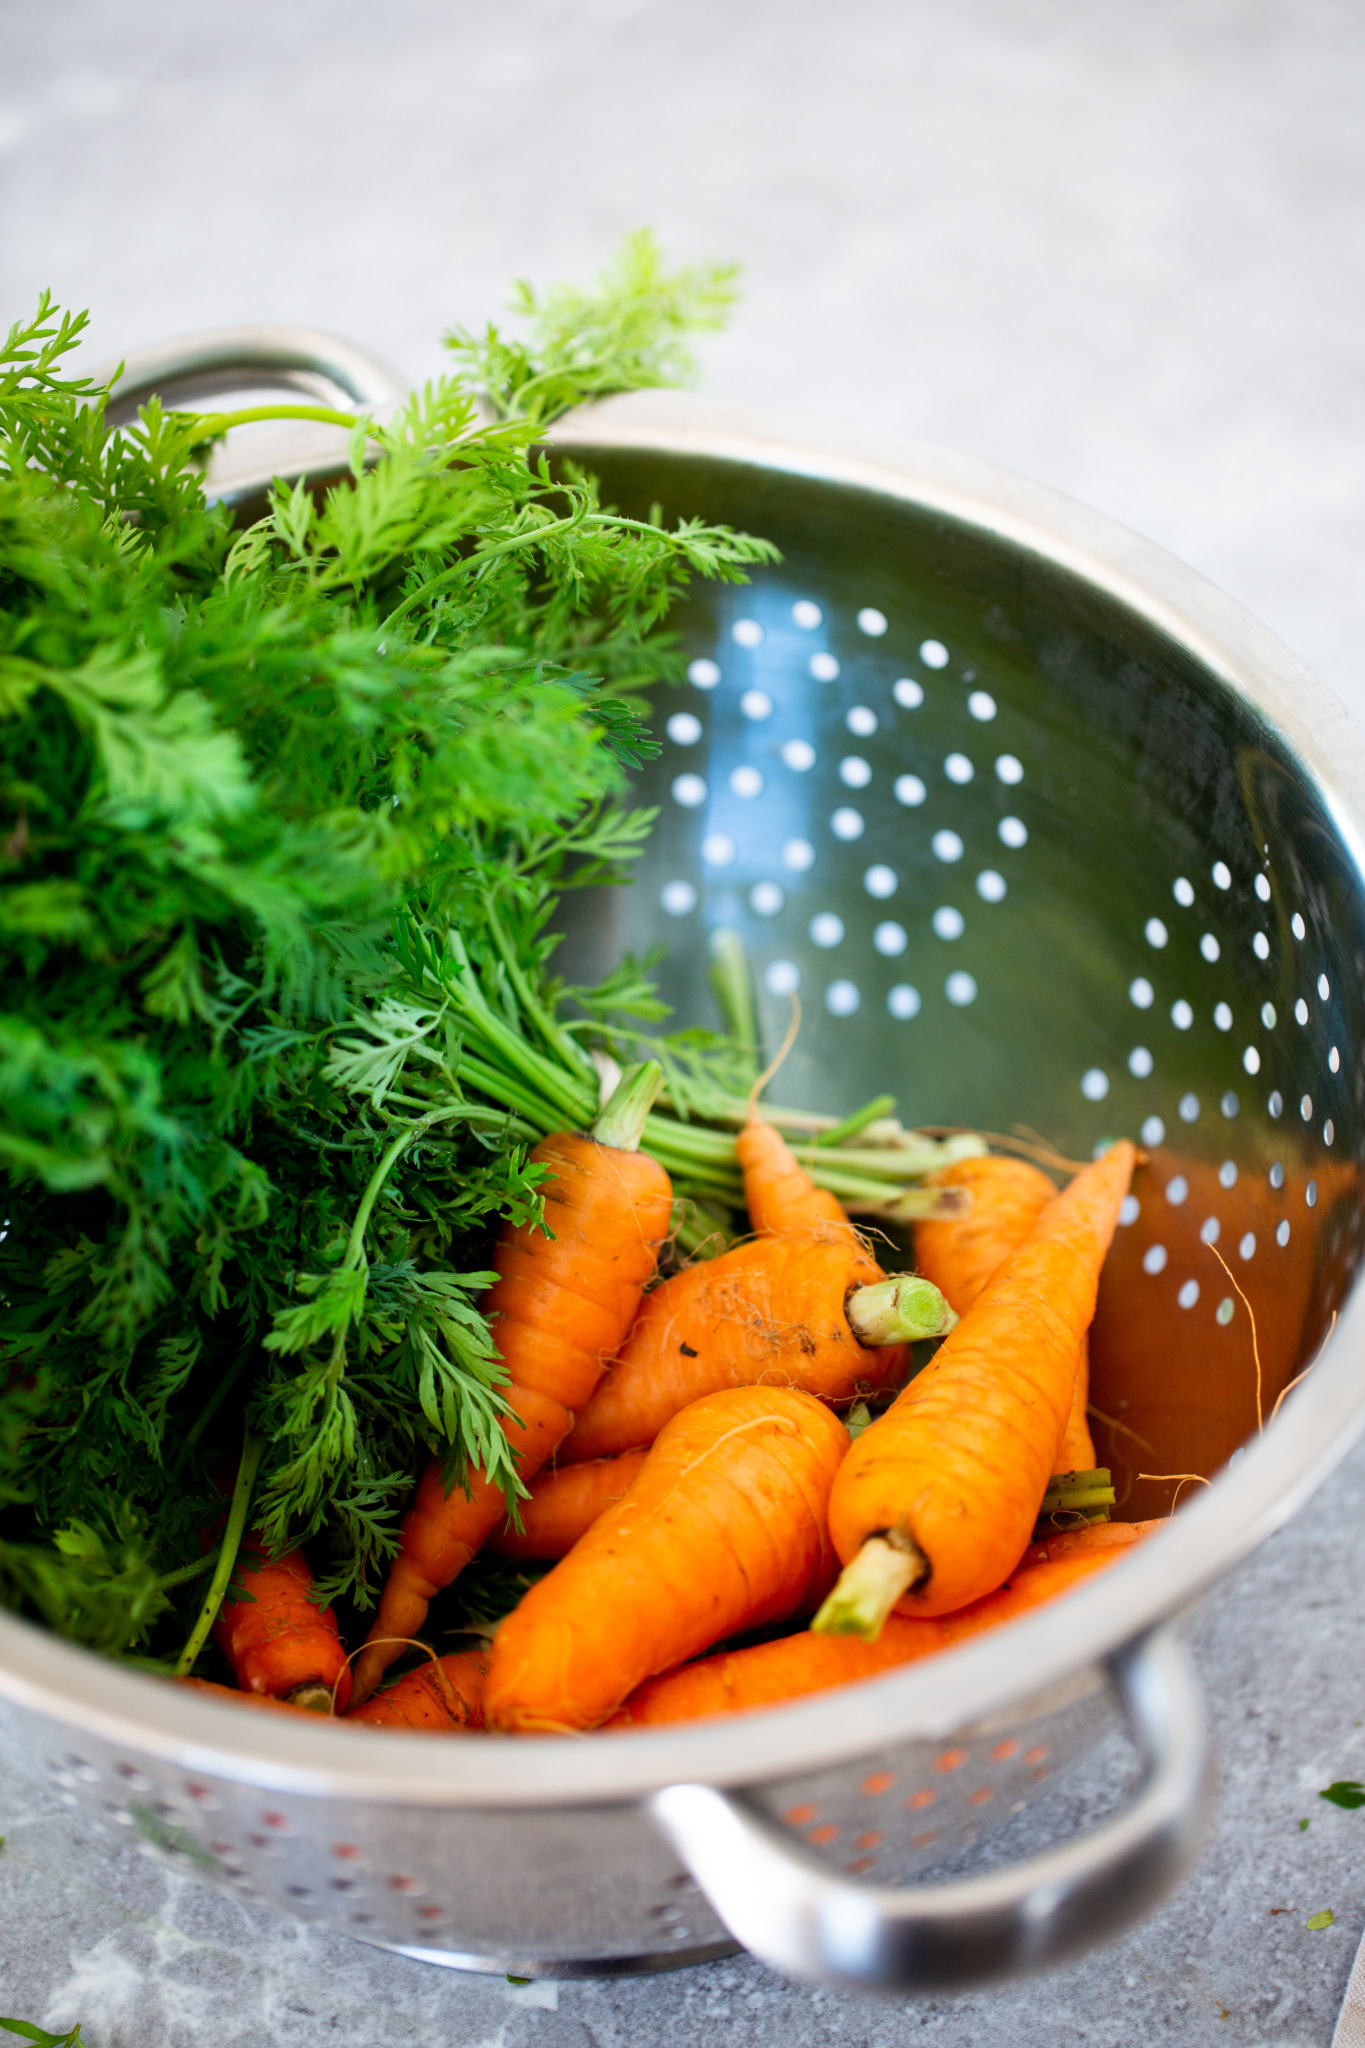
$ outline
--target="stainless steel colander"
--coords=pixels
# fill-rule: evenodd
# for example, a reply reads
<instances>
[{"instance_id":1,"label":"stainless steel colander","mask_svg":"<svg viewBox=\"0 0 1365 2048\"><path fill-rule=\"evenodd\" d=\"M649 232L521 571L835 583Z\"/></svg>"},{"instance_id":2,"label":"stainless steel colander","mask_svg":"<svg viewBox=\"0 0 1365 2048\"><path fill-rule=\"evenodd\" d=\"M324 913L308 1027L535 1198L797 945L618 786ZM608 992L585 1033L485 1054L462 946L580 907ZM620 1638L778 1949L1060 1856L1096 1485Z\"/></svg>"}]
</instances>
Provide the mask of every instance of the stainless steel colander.
<instances>
[{"instance_id":1,"label":"stainless steel colander","mask_svg":"<svg viewBox=\"0 0 1365 2048\"><path fill-rule=\"evenodd\" d=\"M583 1739L445 1741L275 1720L173 1692L0 1616L0 1729L9 1755L48 1771L64 1797L159 1858L275 1910L450 1965L552 1975L667 1967L744 1943L781 1969L853 1987L930 1988L1057 1959L1133 1916L1177 1874L1197 1843L1208 1778L1201 1715L1170 1621L1297 1507L1361 1427L1361 1086L1358 1053L1365 999L1365 748L1343 712L1251 618L1176 562L1095 514L970 460L835 428L655 393L608 402L563 422L553 435L623 507L726 519L778 541L784 561L740 591L699 588L681 614L690 682L658 701L662 756L639 779L661 817L633 887L597 894L567 934L576 977L664 940L663 988L681 1016L708 1022L707 947L716 927L739 929L757 969L764 1026L778 1036L799 988L806 1019L783 1095L840 1110L890 1088L906 1121L1034 1129L1077 1158L1113 1134L1139 1135L1149 1151L1107 1269L1093 1340L1096 1436L1133 1516L1188 1500L1177 1521L1102 1579L1002 1634L876 1682L727 1724ZM921 1880L943 1856L1020 1811L1112 1725L1116 1700L1147 1760L1143 1785L1120 1818L1027 1864L938 1886ZM129 369L130 390L171 389L177 367L271 379L272 334L253 330L247 354L202 342ZM355 352L293 332L283 362L291 377L328 364L357 401L389 399L394 386ZM262 438L220 456L211 487L247 499L274 462ZM1340 1317L1331 1342L1263 1435L1257 1429ZM343 457L310 448L312 473Z\"/></svg>"}]
</instances>

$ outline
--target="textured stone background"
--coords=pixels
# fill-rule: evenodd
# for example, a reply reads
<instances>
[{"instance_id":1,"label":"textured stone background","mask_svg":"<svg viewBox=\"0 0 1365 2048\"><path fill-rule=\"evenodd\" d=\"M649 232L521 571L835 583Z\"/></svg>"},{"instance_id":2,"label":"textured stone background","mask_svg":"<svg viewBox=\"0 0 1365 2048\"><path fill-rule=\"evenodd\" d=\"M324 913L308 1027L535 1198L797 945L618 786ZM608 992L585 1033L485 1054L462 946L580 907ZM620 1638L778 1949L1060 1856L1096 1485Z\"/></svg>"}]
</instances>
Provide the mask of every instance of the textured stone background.
<instances>
[{"instance_id":1,"label":"textured stone background","mask_svg":"<svg viewBox=\"0 0 1365 2048\"><path fill-rule=\"evenodd\" d=\"M0 8L0 318L25 311L40 284L95 310L94 355L221 322L298 319L352 333L417 377L438 366L440 330L496 311L509 276L575 274L597 266L622 228L650 221L675 252L741 259L749 294L731 333L708 350L707 384L716 394L817 408L963 447L1067 490L1163 541L1251 605L1363 716L1365 352L1365 11L1344 0L927 0L404 0L224 5L218 0L11 0ZM255 1917L82 1835L63 1810L0 1774L0 2010L84 2027L91 2048L418 2043L454 2048L618 2048L722 2041L897 2048L903 2043L1265 2043L1325 2048L1365 1910L1365 1814L1340 1813L1312 1796L1329 1778L1365 1772L1365 1618L1358 1591L1365 1455L1245 1571L1199 1652L1221 1742L1225 1784L1218 1832L1195 1880L1139 1934L1054 1977L967 1999L870 2006L791 1989L744 1960L645 1982L525 1987L454 1977ZM1101 1812L1120 1778L1118 1757L1104 1757L1059 1800L1059 1820ZM1303 1921L1326 1904L1337 1925L1315 1935Z\"/></svg>"}]
</instances>

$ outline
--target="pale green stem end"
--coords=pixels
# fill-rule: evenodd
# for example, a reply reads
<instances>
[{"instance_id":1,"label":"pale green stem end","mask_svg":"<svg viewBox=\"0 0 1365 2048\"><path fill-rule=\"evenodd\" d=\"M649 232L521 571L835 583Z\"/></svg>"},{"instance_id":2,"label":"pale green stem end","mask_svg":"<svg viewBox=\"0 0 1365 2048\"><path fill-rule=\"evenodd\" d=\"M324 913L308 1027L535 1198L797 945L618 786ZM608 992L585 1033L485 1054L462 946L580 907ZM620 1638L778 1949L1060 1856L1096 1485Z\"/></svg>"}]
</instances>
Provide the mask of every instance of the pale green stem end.
<instances>
[{"instance_id":1,"label":"pale green stem end","mask_svg":"<svg viewBox=\"0 0 1365 2048\"><path fill-rule=\"evenodd\" d=\"M646 1118L662 1086L663 1076L659 1062L652 1060L627 1067L613 1093L592 1128L592 1136L602 1145L613 1149L633 1152L639 1149Z\"/></svg>"},{"instance_id":2,"label":"pale green stem end","mask_svg":"<svg viewBox=\"0 0 1365 2048\"><path fill-rule=\"evenodd\" d=\"M956 1186L937 1187L926 1186L908 1188L900 1192L888 1194L887 1200L875 1203L860 1202L848 1205L855 1213L878 1213L884 1220L898 1223L931 1220L959 1220L972 1210L972 1195L968 1188Z\"/></svg>"},{"instance_id":3,"label":"pale green stem end","mask_svg":"<svg viewBox=\"0 0 1365 2048\"><path fill-rule=\"evenodd\" d=\"M854 1635L875 1643L899 1600L929 1575L928 1561L915 1543L900 1531L888 1531L868 1538L810 1624L813 1632L834 1635Z\"/></svg>"},{"instance_id":4,"label":"pale green stem end","mask_svg":"<svg viewBox=\"0 0 1365 2048\"><path fill-rule=\"evenodd\" d=\"M848 1298L845 1311L851 1328L862 1346L876 1347L913 1342L945 1335L957 1324L958 1317L935 1284L917 1275L903 1275L855 1289Z\"/></svg>"}]
</instances>

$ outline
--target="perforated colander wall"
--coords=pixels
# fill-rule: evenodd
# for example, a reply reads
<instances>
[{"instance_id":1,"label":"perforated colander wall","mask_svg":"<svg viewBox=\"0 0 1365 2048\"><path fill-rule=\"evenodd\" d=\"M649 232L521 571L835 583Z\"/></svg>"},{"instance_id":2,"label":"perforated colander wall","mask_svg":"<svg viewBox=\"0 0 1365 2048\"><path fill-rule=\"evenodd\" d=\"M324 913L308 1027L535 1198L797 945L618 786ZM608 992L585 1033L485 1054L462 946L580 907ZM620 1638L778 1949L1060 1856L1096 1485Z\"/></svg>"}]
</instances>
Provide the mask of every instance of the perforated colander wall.
<instances>
[{"instance_id":1,"label":"perforated colander wall","mask_svg":"<svg viewBox=\"0 0 1365 2048\"><path fill-rule=\"evenodd\" d=\"M661 812L635 886L599 900L574 928L570 949L600 967L619 949L666 945L661 982L681 1021L716 1022L706 974L710 934L737 928L753 960L767 1045L777 1045L799 991L804 1028L780 1085L781 1098L842 1112L886 1088L906 1121L1038 1131L1075 1158L1122 1133L1148 1148L1107 1277L1096 1337L1096 1406L1114 1420L1100 1451L1120 1472L1130 1513L1165 1510L1173 1488L1136 1480L1137 1471L1209 1473L1255 1428L1259 1410L1247 1304L1262 1338L1261 1416L1315 1347L1359 1260L1360 1017L1365 968L1359 884L1322 807L1272 733L1183 649L1058 569L922 512L799 481L655 457L650 488L676 511L705 505L779 541L786 560L742 590L699 589L686 612L687 682L655 694L660 757L639 776L638 794ZM603 453L602 466L628 499L641 458Z\"/></svg>"}]
</instances>

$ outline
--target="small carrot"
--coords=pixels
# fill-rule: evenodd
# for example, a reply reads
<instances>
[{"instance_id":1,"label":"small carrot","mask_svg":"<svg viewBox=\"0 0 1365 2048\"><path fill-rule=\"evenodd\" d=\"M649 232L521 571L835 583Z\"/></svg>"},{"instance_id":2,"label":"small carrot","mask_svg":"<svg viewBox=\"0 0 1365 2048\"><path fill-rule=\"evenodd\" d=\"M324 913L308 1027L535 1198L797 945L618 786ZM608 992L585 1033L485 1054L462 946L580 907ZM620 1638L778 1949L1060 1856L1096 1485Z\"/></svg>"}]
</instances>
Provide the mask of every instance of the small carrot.
<instances>
[{"instance_id":1,"label":"small carrot","mask_svg":"<svg viewBox=\"0 0 1365 2048\"><path fill-rule=\"evenodd\" d=\"M964 1188L971 1194L971 1209L960 1218L921 1221L915 1227L916 1264L920 1272L939 1287L959 1317L965 1314L1000 1265L1032 1231L1041 1213L1057 1195L1056 1185L1035 1166L1014 1157L986 1155L953 1162L930 1177L932 1185ZM1055 1458L1056 1472L1083 1471L1095 1468L1096 1455L1087 1420L1089 1384L1088 1336L1081 1343L1071 1408Z\"/></svg>"},{"instance_id":2,"label":"small carrot","mask_svg":"<svg viewBox=\"0 0 1365 2048\"><path fill-rule=\"evenodd\" d=\"M1062 1531L1028 1545L1021 1560L1022 1566L1113 1549L1122 1549L1168 1525L1165 1517L1125 1524L1113 1522L1091 1524L1080 1528Z\"/></svg>"},{"instance_id":3,"label":"small carrot","mask_svg":"<svg viewBox=\"0 0 1365 2048\"><path fill-rule=\"evenodd\" d=\"M527 1225L505 1230L494 1257L499 1279L484 1301L510 1379L507 1433L518 1453L518 1476L526 1483L555 1452L629 1328L668 1231L672 1204L671 1184L665 1170L638 1148L643 1123L662 1077L656 1061L628 1070L589 1136L561 1131L535 1147L530 1158L553 1169L542 1190L549 1236ZM401 1541L370 1633L356 1663L355 1696L364 1701L401 1650L397 1639L417 1636L436 1591L451 1583L506 1514L502 1490L473 1469L465 1487L447 1485L440 1458L428 1465L401 1528Z\"/></svg>"},{"instance_id":4,"label":"small carrot","mask_svg":"<svg viewBox=\"0 0 1365 2048\"><path fill-rule=\"evenodd\" d=\"M338 1709L344 1709L351 1692L351 1677L331 1609L320 1609L309 1597L314 1578L304 1556L297 1550L272 1561L261 1536L254 1531L245 1538L238 1554L235 1581L248 1598L224 1600L211 1629L214 1642L229 1660L242 1692L283 1699L316 1712L331 1713L334 1686Z\"/></svg>"},{"instance_id":5,"label":"small carrot","mask_svg":"<svg viewBox=\"0 0 1365 2048\"><path fill-rule=\"evenodd\" d=\"M652 1442L667 1421L695 1400L725 1388L756 1384L790 1386L836 1404L895 1382L903 1370L905 1342L940 1333L955 1321L936 1288L912 1275L860 1285L869 1263L855 1233L759 1237L676 1275L646 1297L621 1356L608 1370L559 1452L563 1464L609 1455Z\"/></svg>"},{"instance_id":6,"label":"small carrot","mask_svg":"<svg viewBox=\"0 0 1365 2048\"><path fill-rule=\"evenodd\" d=\"M1033 1233L994 1276L930 1363L883 1416L861 1434L839 1474L831 1499L831 1534L846 1571L813 1625L821 1632L860 1634L873 1639L900 1598L908 1596L912 1613L931 1617L953 1612L998 1587L1026 1546L1047 1485L1072 1398L1077 1346L1093 1315L1099 1273L1133 1169L1135 1148L1123 1140L1082 1171L1042 1214Z\"/></svg>"},{"instance_id":7,"label":"small carrot","mask_svg":"<svg viewBox=\"0 0 1365 2048\"><path fill-rule=\"evenodd\" d=\"M347 1722L450 1734L484 1729L484 1691L489 1668L488 1654L482 1651L466 1651L427 1661L386 1690L382 1691L346 1715Z\"/></svg>"},{"instance_id":8,"label":"small carrot","mask_svg":"<svg viewBox=\"0 0 1365 2048\"><path fill-rule=\"evenodd\" d=\"M820 1599L834 1569L826 1522L829 1488L848 1443L847 1430L828 1408L804 1393L780 1388L745 1387L712 1394L671 1418L624 1498L598 1519L566 1558L532 1589L495 1635L487 1696L488 1726L518 1732L587 1729L598 1725L645 1679L698 1653L722 1637L808 1608Z\"/></svg>"},{"instance_id":9,"label":"small carrot","mask_svg":"<svg viewBox=\"0 0 1365 2048\"><path fill-rule=\"evenodd\" d=\"M618 1455L543 1471L532 1481L528 1497L521 1503L521 1530L506 1521L484 1547L493 1554L528 1560L560 1559L567 1553L603 1511L620 1500L644 1463L648 1448L639 1448Z\"/></svg>"},{"instance_id":10,"label":"small carrot","mask_svg":"<svg viewBox=\"0 0 1365 2048\"><path fill-rule=\"evenodd\" d=\"M1072 1549L1052 1559L1022 1563L1001 1588L958 1612L935 1619L891 1615L875 1643L852 1636L821 1635L808 1631L771 1642L702 1659L649 1681L635 1691L604 1727L610 1730L729 1715L771 1706L869 1678L940 1652L1016 1618L1053 1599L1119 1558L1122 1553L1160 1524L1103 1525L1109 1543Z\"/></svg>"}]
</instances>

